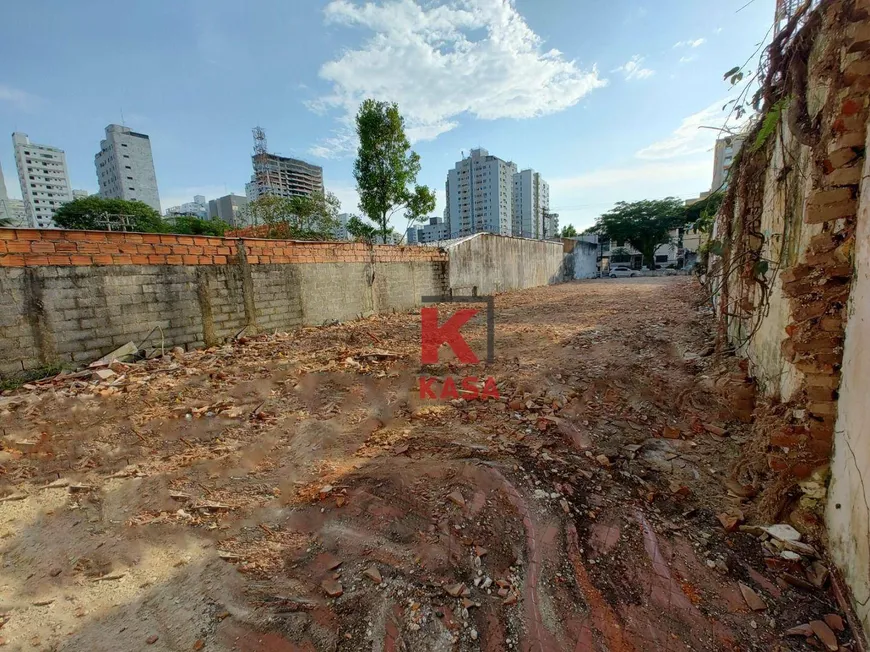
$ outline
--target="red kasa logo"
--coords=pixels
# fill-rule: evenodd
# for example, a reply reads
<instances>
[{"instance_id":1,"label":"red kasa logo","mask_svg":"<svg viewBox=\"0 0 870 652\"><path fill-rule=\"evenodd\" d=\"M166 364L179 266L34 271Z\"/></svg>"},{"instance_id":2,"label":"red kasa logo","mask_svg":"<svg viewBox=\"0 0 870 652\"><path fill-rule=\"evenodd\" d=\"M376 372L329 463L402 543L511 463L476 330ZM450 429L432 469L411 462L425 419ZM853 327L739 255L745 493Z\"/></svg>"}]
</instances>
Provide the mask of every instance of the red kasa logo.
<instances>
[{"instance_id":1,"label":"red kasa logo","mask_svg":"<svg viewBox=\"0 0 870 652\"><path fill-rule=\"evenodd\" d=\"M481 361L465 340L460 329L480 311L476 309L460 309L450 316L444 323L439 325L439 311L437 307L422 307L421 312L421 363L425 365L439 363L439 349L444 343L450 347L459 363L470 365L477 364ZM439 392L438 383L440 379L433 377L419 376L419 393L421 399L435 399L446 400L462 398L468 400L493 398L498 399L499 395L495 379L491 376L487 377L481 390L478 385L480 379L476 376L465 376L460 379L461 393L457 387L457 380L450 375L445 378ZM491 305L487 313L488 323L488 361L492 359L492 305L490 300L486 302ZM490 297L474 298L475 301L485 301Z\"/></svg>"}]
</instances>

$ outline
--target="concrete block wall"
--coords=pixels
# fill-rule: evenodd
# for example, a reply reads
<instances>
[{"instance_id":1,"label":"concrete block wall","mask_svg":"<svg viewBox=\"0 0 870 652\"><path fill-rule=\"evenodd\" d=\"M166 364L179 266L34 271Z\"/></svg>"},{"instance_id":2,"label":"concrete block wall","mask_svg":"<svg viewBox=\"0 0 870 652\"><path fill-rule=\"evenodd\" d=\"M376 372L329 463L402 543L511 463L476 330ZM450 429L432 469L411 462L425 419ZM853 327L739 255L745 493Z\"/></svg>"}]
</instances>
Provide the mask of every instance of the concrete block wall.
<instances>
[{"instance_id":1,"label":"concrete block wall","mask_svg":"<svg viewBox=\"0 0 870 652\"><path fill-rule=\"evenodd\" d=\"M561 244L481 234L445 250L433 248L388 246L341 242L304 242L248 238L222 238L158 234L18 229L0 229L0 374L6 375L52 363L78 363L91 361L130 341L147 348L181 346L189 348L214 345L244 330L253 333L350 320L368 314L411 310L420 305L421 297L471 293L488 294L549 284L571 278Z\"/></svg>"},{"instance_id":2,"label":"concrete block wall","mask_svg":"<svg viewBox=\"0 0 870 652\"><path fill-rule=\"evenodd\" d=\"M353 319L365 314L395 310L408 310L420 305L420 296L447 294L447 254L439 249L417 247L373 246L357 243L318 243L256 239L233 239L155 234L19 229L0 229L0 374L6 375L48 364L89 362L128 342L145 345L198 347L216 344L244 329L251 333Z\"/></svg>"},{"instance_id":3,"label":"concrete block wall","mask_svg":"<svg viewBox=\"0 0 870 652\"><path fill-rule=\"evenodd\" d=\"M563 251L563 243L559 241L546 241L508 237L486 233L481 233L447 246L450 259L449 285L454 294L469 295L476 291L477 295L486 295L562 282L570 278L573 261Z\"/></svg>"}]
</instances>

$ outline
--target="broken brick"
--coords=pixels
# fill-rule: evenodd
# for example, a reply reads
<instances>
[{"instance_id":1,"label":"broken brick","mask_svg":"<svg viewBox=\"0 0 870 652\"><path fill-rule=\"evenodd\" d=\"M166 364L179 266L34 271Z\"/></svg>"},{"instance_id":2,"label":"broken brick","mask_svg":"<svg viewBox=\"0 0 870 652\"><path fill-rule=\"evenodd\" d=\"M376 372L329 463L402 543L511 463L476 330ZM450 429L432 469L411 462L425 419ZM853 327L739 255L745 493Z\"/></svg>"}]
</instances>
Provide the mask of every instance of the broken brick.
<instances>
[{"instance_id":1,"label":"broken brick","mask_svg":"<svg viewBox=\"0 0 870 652\"><path fill-rule=\"evenodd\" d=\"M840 648L835 634L825 622L820 620L812 620L809 624L813 632L830 652L836 652Z\"/></svg>"},{"instance_id":2,"label":"broken brick","mask_svg":"<svg viewBox=\"0 0 870 652\"><path fill-rule=\"evenodd\" d=\"M742 595L748 606L754 611L762 611L767 609L766 605L764 602L752 588L741 582L738 583Z\"/></svg>"},{"instance_id":3,"label":"broken brick","mask_svg":"<svg viewBox=\"0 0 870 652\"><path fill-rule=\"evenodd\" d=\"M843 632L845 629L844 623L842 617L837 614L829 613L830 614L825 614L823 618L826 624L834 631Z\"/></svg>"},{"instance_id":4,"label":"broken brick","mask_svg":"<svg viewBox=\"0 0 870 652\"><path fill-rule=\"evenodd\" d=\"M808 404L807 408L812 415L831 416L836 414L836 404L833 402L816 402Z\"/></svg>"},{"instance_id":5,"label":"broken brick","mask_svg":"<svg viewBox=\"0 0 870 652\"><path fill-rule=\"evenodd\" d=\"M321 582L321 587L330 598L335 598L340 597L343 593L343 588L340 582L332 579L328 579Z\"/></svg>"},{"instance_id":6,"label":"broken brick","mask_svg":"<svg viewBox=\"0 0 870 652\"><path fill-rule=\"evenodd\" d=\"M830 152L825 162L825 169L827 173L829 173L839 168L849 165L858 158L856 152L851 148L845 148Z\"/></svg>"},{"instance_id":7,"label":"broken brick","mask_svg":"<svg viewBox=\"0 0 870 652\"><path fill-rule=\"evenodd\" d=\"M826 205L855 199L851 188L838 188L836 189L818 191L809 196L808 205Z\"/></svg>"},{"instance_id":8,"label":"broken brick","mask_svg":"<svg viewBox=\"0 0 870 652\"><path fill-rule=\"evenodd\" d=\"M466 503L464 498L461 493L457 489L448 495L448 499L455 504L460 507L464 507Z\"/></svg>"},{"instance_id":9,"label":"broken brick","mask_svg":"<svg viewBox=\"0 0 870 652\"><path fill-rule=\"evenodd\" d=\"M811 204L807 204L804 221L808 224L818 224L842 218L855 216L856 212L857 206L855 201L851 199L825 205Z\"/></svg>"}]
</instances>

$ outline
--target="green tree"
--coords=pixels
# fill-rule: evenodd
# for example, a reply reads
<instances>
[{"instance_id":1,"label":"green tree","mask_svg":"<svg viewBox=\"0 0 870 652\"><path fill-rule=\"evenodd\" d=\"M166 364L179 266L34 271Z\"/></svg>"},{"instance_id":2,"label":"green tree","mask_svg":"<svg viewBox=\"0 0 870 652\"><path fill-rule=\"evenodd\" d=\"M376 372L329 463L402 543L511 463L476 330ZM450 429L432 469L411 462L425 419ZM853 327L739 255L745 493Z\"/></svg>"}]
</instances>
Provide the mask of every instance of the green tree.
<instances>
[{"instance_id":1,"label":"green tree","mask_svg":"<svg viewBox=\"0 0 870 652\"><path fill-rule=\"evenodd\" d=\"M562 228L561 235L562 238L570 238L577 237L578 233L573 225L567 225Z\"/></svg>"},{"instance_id":2,"label":"green tree","mask_svg":"<svg viewBox=\"0 0 870 652\"><path fill-rule=\"evenodd\" d=\"M335 232L339 225L338 214L340 207L340 200L331 192L316 192L306 196L296 196L288 198L268 195L261 197L247 206L253 223L268 225L267 237L276 238L310 240L331 240L335 238Z\"/></svg>"},{"instance_id":3,"label":"green tree","mask_svg":"<svg viewBox=\"0 0 870 652\"><path fill-rule=\"evenodd\" d=\"M56 225L65 229L98 230L121 230L139 232L166 232L167 225L156 210L143 202L104 198L97 196L88 196L64 204L55 212L53 219Z\"/></svg>"},{"instance_id":4,"label":"green tree","mask_svg":"<svg viewBox=\"0 0 870 652\"><path fill-rule=\"evenodd\" d=\"M185 215L181 215L176 217L173 224L167 228L174 234L197 235L206 235L222 237L232 226L220 220L207 220L195 216Z\"/></svg>"},{"instance_id":5,"label":"green tree","mask_svg":"<svg viewBox=\"0 0 870 652\"><path fill-rule=\"evenodd\" d=\"M347 231L353 236L355 240L362 242L373 243L377 240L379 233L379 229L374 225L363 220L359 217L354 215L349 218L346 225Z\"/></svg>"},{"instance_id":6,"label":"green tree","mask_svg":"<svg viewBox=\"0 0 870 652\"><path fill-rule=\"evenodd\" d=\"M672 242L669 231L685 224L686 217L684 203L676 198L670 197L662 200L646 200L630 203L620 202L610 211L600 216L596 223L595 228L598 233L605 235L615 242L626 242L641 253L649 269L655 269L655 251L659 246Z\"/></svg>"},{"instance_id":7,"label":"green tree","mask_svg":"<svg viewBox=\"0 0 870 652\"><path fill-rule=\"evenodd\" d=\"M397 104L367 99L362 103L356 118L356 131L359 138L358 155L353 168L360 200L359 207L365 216L376 225L385 241L390 232L389 221L397 211L404 210L406 218L412 222L421 222L435 208L435 196L432 190L426 186L416 185L416 179L421 167L419 155L412 151L405 133L404 121L399 112Z\"/></svg>"}]
</instances>

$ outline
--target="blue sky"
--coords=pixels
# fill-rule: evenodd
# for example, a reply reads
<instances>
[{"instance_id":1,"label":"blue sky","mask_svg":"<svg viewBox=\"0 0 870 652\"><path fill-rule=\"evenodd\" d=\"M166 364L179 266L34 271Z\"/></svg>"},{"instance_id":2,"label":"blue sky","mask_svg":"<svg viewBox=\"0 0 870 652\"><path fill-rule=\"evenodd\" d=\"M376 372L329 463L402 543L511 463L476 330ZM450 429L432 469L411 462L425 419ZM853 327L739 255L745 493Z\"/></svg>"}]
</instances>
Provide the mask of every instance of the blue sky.
<instances>
[{"instance_id":1,"label":"blue sky","mask_svg":"<svg viewBox=\"0 0 870 652\"><path fill-rule=\"evenodd\" d=\"M538 170L551 185L551 208L562 215L561 223L585 227L617 201L672 196L688 198L710 188L714 131L697 127L723 125L722 104L737 93L721 80L723 72L746 61L766 35L773 19L774 0L739 0L371 0L152 0L141 2L34 0L2 3L0 22L7 26L0 42L0 160L11 196L19 196L10 133L23 130L35 141L65 149L73 187L97 191L93 160L107 123L120 122L150 135L163 208L203 195L212 198L230 191L242 194L251 173L252 126L265 127L270 150L323 165L326 187L340 196L343 211L355 212L352 115L362 96L398 101L423 164L419 181L438 190L438 215L443 208L445 175L464 151L481 145L498 156Z\"/></svg>"}]
</instances>

